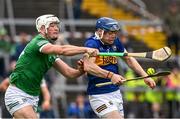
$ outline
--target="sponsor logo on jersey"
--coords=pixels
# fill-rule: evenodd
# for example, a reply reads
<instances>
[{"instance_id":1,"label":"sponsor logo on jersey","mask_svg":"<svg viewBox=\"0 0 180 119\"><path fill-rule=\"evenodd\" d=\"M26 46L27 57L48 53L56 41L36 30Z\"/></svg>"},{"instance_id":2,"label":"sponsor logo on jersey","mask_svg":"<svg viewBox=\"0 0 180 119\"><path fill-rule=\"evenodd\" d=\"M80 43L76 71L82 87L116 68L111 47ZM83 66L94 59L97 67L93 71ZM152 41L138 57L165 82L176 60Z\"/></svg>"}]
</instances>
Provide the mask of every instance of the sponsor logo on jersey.
<instances>
[{"instance_id":1,"label":"sponsor logo on jersey","mask_svg":"<svg viewBox=\"0 0 180 119\"><path fill-rule=\"evenodd\" d=\"M100 66L104 66L110 64L117 64L117 57L113 56L97 56L96 59L95 63Z\"/></svg>"}]
</instances>

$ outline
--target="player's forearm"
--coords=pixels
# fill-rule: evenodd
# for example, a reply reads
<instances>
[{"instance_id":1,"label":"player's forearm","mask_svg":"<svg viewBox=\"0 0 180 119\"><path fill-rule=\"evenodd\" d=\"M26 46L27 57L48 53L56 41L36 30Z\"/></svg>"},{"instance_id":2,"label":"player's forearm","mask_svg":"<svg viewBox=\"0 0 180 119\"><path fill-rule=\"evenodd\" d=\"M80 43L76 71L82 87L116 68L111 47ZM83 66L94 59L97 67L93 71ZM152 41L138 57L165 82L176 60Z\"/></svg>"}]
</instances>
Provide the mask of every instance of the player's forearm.
<instances>
[{"instance_id":1,"label":"player's forearm","mask_svg":"<svg viewBox=\"0 0 180 119\"><path fill-rule=\"evenodd\" d=\"M57 61L53 64L54 68L64 76L68 78L76 78L84 73L84 72L77 69L75 69L66 64L65 62L60 59L57 59L59 60L55 60Z\"/></svg>"},{"instance_id":2,"label":"player's forearm","mask_svg":"<svg viewBox=\"0 0 180 119\"><path fill-rule=\"evenodd\" d=\"M79 47L70 45L63 45L62 47L61 54L69 56L67 55L73 55L82 53L86 53L87 52L87 48L83 47Z\"/></svg>"},{"instance_id":3,"label":"player's forearm","mask_svg":"<svg viewBox=\"0 0 180 119\"><path fill-rule=\"evenodd\" d=\"M78 70L79 69L75 69L71 68L73 69L69 70L66 77L71 78L76 78L84 74L85 73ZM69 76L69 74L70 74L70 75Z\"/></svg>"},{"instance_id":4,"label":"player's forearm","mask_svg":"<svg viewBox=\"0 0 180 119\"><path fill-rule=\"evenodd\" d=\"M45 87L42 87L42 92L44 101L42 102L49 102L50 104L50 97L51 97L48 89L46 85Z\"/></svg>"},{"instance_id":5,"label":"player's forearm","mask_svg":"<svg viewBox=\"0 0 180 119\"><path fill-rule=\"evenodd\" d=\"M49 102L50 104L50 94L46 94L44 97L44 101L42 102Z\"/></svg>"},{"instance_id":6,"label":"player's forearm","mask_svg":"<svg viewBox=\"0 0 180 119\"><path fill-rule=\"evenodd\" d=\"M80 70L69 67L68 67L65 72L64 75L68 78L76 78L82 75L83 74L85 73L81 71Z\"/></svg>"},{"instance_id":7,"label":"player's forearm","mask_svg":"<svg viewBox=\"0 0 180 119\"><path fill-rule=\"evenodd\" d=\"M87 48L83 47L79 47L70 45L65 45L61 46L61 47L59 50L58 48L56 52L60 55L64 55L69 56L79 54L86 53L87 52Z\"/></svg>"},{"instance_id":8,"label":"player's forearm","mask_svg":"<svg viewBox=\"0 0 180 119\"><path fill-rule=\"evenodd\" d=\"M86 57L84 57L84 71L92 75L94 75L98 77L105 78L107 78L107 76L109 72L109 71L103 69L98 66L92 61Z\"/></svg>"},{"instance_id":9,"label":"player's forearm","mask_svg":"<svg viewBox=\"0 0 180 119\"><path fill-rule=\"evenodd\" d=\"M47 86L42 86L44 87L41 87L43 97L43 101L41 106L42 108L42 110L49 110L51 106L50 99L51 101L51 97L48 89Z\"/></svg>"},{"instance_id":10,"label":"player's forearm","mask_svg":"<svg viewBox=\"0 0 180 119\"><path fill-rule=\"evenodd\" d=\"M147 74L140 65L135 58L131 57L127 58L125 59L127 60L125 60L129 67L131 68L137 73L142 76L147 76Z\"/></svg>"},{"instance_id":11,"label":"player's forearm","mask_svg":"<svg viewBox=\"0 0 180 119\"><path fill-rule=\"evenodd\" d=\"M62 45L64 46L59 45L55 45L48 43L50 44L46 44L42 49L41 52L47 54L56 54L70 56L78 54L86 53L88 51L87 48L83 47L81 47L70 45Z\"/></svg>"}]
</instances>

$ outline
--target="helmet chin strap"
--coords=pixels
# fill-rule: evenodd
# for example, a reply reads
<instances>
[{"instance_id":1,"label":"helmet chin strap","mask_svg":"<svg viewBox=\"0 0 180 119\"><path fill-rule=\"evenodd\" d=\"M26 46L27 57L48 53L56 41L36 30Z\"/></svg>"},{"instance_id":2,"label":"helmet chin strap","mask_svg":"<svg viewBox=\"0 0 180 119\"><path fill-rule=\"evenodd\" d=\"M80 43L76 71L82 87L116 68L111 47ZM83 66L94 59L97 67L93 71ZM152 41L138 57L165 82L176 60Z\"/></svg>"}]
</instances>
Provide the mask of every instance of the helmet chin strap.
<instances>
[{"instance_id":1,"label":"helmet chin strap","mask_svg":"<svg viewBox=\"0 0 180 119\"><path fill-rule=\"evenodd\" d=\"M47 34L47 28L45 28L45 34Z\"/></svg>"},{"instance_id":2,"label":"helmet chin strap","mask_svg":"<svg viewBox=\"0 0 180 119\"><path fill-rule=\"evenodd\" d=\"M104 34L104 30L101 30L100 35L98 31L98 34L96 31L95 33L96 37L101 40L102 39Z\"/></svg>"},{"instance_id":3,"label":"helmet chin strap","mask_svg":"<svg viewBox=\"0 0 180 119\"><path fill-rule=\"evenodd\" d=\"M102 39L104 34L104 30L102 30L100 37L100 39Z\"/></svg>"},{"instance_id":4,"label":"helmet chin strap","mask_svg":"<svg viewBox=\"0 0 180 119\"><path fill-rule=\"evenodd\" d=\"M104 30L101 30L100 34L96 32L95 31L95 36L104 44L105 44L102 40L104 34Z\"/></svg>"}]
</instances>

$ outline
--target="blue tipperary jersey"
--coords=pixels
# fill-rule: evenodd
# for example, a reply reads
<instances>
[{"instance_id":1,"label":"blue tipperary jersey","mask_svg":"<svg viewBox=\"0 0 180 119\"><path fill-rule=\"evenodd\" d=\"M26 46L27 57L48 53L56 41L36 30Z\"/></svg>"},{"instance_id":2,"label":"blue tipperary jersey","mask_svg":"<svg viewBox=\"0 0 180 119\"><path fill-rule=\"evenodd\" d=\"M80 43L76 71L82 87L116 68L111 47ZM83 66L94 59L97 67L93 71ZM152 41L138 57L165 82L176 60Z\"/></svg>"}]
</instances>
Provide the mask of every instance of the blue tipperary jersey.
<instances>
[{"instance_id":1,"label":"blue tipperary jersey","mask_svg":"<svg viewBox=\"0 0 180 119\"><path fill-rule=\"evenodd\" d=\"M102 94L112 92L118 90L119 88L118 86L114 85L113 84L100 87L98 87L94 86L98 83L110 82L110 79L102 78L88 74L88 84L87 93L90 95L98 94ZM117 37L112 45L104 45L103 42L94 35L93 36L87 39L85 43L85 45L86 47L95 48L99 50L99 52L124 52L124 47L120 41L119 37L118 39ZM117 74L118 74L118 57L112 56L97 56L95 62L97 65L103 69L113 72Z\"/></svg>"}]
</instances>

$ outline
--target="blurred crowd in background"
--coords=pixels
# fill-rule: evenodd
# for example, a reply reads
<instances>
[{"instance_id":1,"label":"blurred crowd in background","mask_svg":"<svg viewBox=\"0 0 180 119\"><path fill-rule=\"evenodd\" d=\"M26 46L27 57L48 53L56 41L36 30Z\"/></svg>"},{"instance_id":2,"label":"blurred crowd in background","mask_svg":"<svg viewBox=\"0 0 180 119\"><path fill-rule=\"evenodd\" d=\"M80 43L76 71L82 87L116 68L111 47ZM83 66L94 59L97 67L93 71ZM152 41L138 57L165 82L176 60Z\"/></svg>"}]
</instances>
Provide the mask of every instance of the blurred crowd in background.
<instances>
[{"instance_id":1,"label":"blurred crowd in background","mask_svg":"<svg viewBox=\"0 0 180 119\"><path fill-rule=\"evenodd\" d=\"M130 118L174 118L172 117L180 118L180 60L179 56L180 46L179 42L180 40L180 14L178 6L178 2L174 0L166 8L164 15L158 17L164 22L161 26L163 34L165 34L165 40L164 45L170 46L173 52L172 58L168 61L161 63L156 62L152 62L149 60L145 61L141 59L138 61L141 63L145 70L149 67L153 67L158 71L166 70L171 71L170 75L164 77L154 78L157 83L157 88L152 90L145 86L143 80L134 81L126 83L122 86L121 86L124 99L124 103L125 117ZM52 95L51 98L52 107L47 110L43 110L40 104L39 109L40 117L45 118L58 118L62 117L67 118L96 118L96 117L92 110L88 101L87 96L84 89L81 91L70 92L66 91L66 100L64 105L63 98L64 94L59 97ZM35 31L31 34L26 31L22 30L17 31L16 36L12 37L9 28L5 25L0 25L0 82L7 78L12 71L13 67L17 60L19 56L27 44L35 34ZM120 32L119 36L122 42L126 48L129 52L134 52L146 50L156 50L146 44L147 41L140 40L140 43L133 35L134 32L130 33L129 34L128 29ZM80 41L83 45L85 38L93 33L90 31L86 34L83 32L78 34L70 31L65 34L65 31L59 35L59 44L65 44L69 43L77 45ZM70 0L65 1L68 2L72 2L73 14L73 19L81 19L82 9L83 0L74 0L73 2ZM47 74L45 78L51 95L54 83L61 79L58 78L58 74L52 69ZM119 60L119 65L121 65L120 73L127 79L132 78L137 76L130 68L125 65L122 60ZM10 116L6 111L3 100L4 92L0 90L0 116L5 118L9 118ZM83 76L82 79L77 79L75 83L67 79L66 83L82 85L86 85L86 76ZM156 37L151 45L156 45ZM144 48L145 45L147 49L138 49L140 46ZM98 18L99 17L90 15L93 18ZM144 0L145 3L148 3L147 0ZM73 66L74 61L71 61ZM163 2L163 0L159 0L159 1ZM54 107L54 101L56 102ZM85 28L79 28L82 29L87 29ZM131 0L134 2L136 0ZM66 37L68 33L68 38ZM78 40L73 40L75 38ZM138 14L135 15L139 16Z\"/></svg>"}]
</instances>

